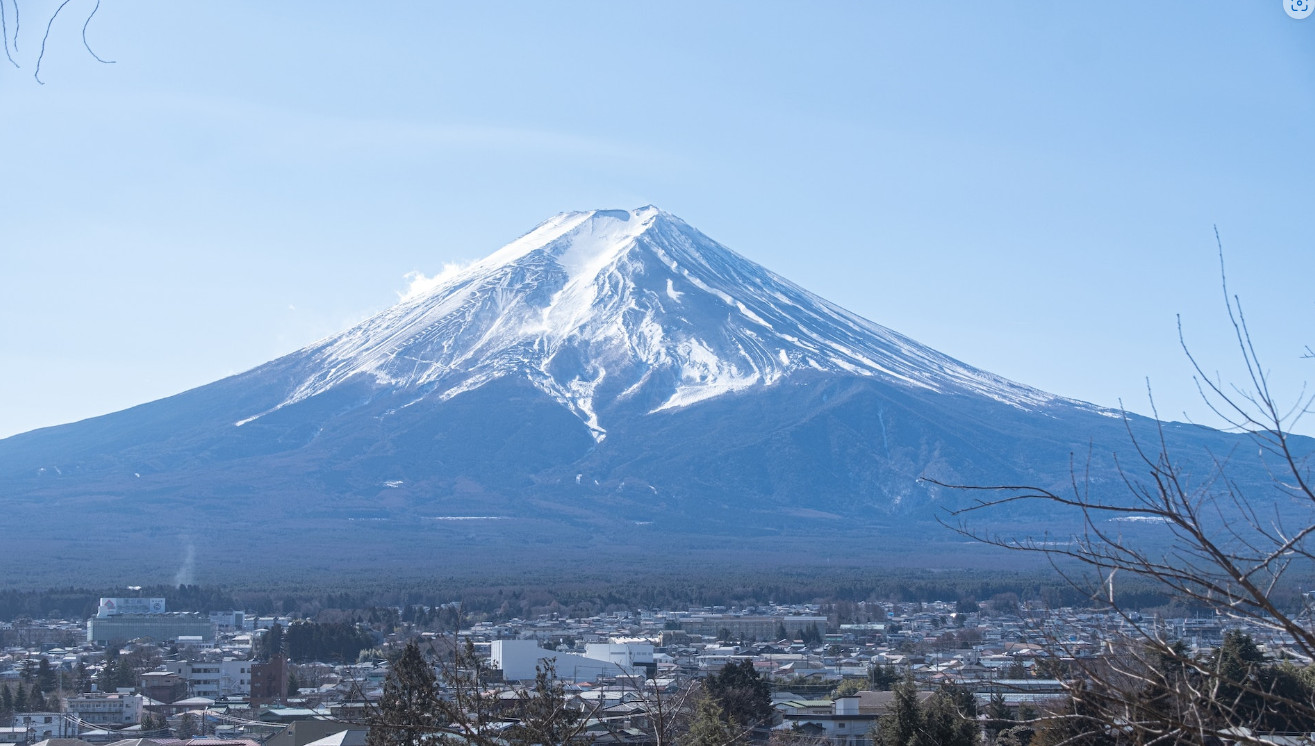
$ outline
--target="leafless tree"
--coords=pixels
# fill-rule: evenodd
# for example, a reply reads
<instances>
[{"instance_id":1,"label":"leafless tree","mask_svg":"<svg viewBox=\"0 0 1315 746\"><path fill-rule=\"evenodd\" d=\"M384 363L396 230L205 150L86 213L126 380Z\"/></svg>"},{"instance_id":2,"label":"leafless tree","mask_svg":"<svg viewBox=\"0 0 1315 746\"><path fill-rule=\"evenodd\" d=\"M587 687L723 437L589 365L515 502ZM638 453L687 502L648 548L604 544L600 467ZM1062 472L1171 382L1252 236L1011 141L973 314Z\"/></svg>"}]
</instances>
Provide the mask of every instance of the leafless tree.
<instances>
[{"instance_id":1,"label":"leafless tree","mask_svg":"<svg viewBox=\"0 0 1315 746\"><path fill-rule=\"evenodd\" d=\"M1315 731L1310 672L1264 659L1247 636L1234 636L1213 652L1190 652L1161 626L1123 607L1113 590L1116 578L1149 581L1175 599L1212 610L1221 619L1280 638L1293 658L1306 664L1315 658L1315 636L1308 604L1288 601L1294 577L1315 568L1315 494L1309 466L1310 441L1292 432L1313 403L1305 388L1289 399L1274 389L1253 340L1240 299L1229 292L1220 248L1221 285L1242 372L1234 384L1207 370L1188 345L1179 319L1179 339L1202 398L1226 430L1242 434L1265 463L1269 482L1261 489L1244 487L1230 475L1238 453L1185 455L1174 452L1157 412L1153 437L1135 436L1130 417L1125 417L1134 460L1117 462L1125 500L1095 497L1083 468L1074 467L1070 487L1062 492L1025 485L940 485L982 494L972 506L951 513L946 523L964 535L1000 548L1042 555L1066 580L1118 616L1121 631L1106 636L1100 656L1074 656L1074 684L1067 710L1049 714L1037 731L1045 743L1268 743L1260 733L1279 730ZM975 529L974 517L1005 505L1029 503L1076 517L1080 528L1068 537L1018 537ZM1125 541L1118 527L1128 520L1164 527L1165 540L1144 543ZM1063 641L1053 640L1056 654L1073 653ZM1187 465L1211 463L1207 474Z\"/></svg>"},{"instance_id":2,"label":"leafless tree","mask_svg":"<svg viewBox=\"0 0 1315 746\"><path fill-rule=\"evenodd\" d=\"M536 666L536 678L532 686L515 689L511 698L503 699L486 662L478 656L471 643L454 638L431 639L425 649L413 640L394 660L379 704L366 703L365 721L370 727L369 746L438 746L445 743L466 746L516 746L520 744L567 744L583 742L586 725L597 712L570 699L556 676L551 658Z\"/></svg>"},{"instance_id":3,"label":"leafless tree","mask_svg":"<svg viewBox=\"0 0 1315 746\"><path fill-rule=\"evenodd\" d=\"M675 679L670 686L657 677L650 678L641 674L620 678L630 686L623 694L623 700L642 709L642 722L634 723L645 735L646 741L656 746L675 746L688 731L695 712L695 704L704 693L703 687L696 681ZM622 735L619 730L609 725L609 734L620 740Z\"/></svg>"}]
</instances>

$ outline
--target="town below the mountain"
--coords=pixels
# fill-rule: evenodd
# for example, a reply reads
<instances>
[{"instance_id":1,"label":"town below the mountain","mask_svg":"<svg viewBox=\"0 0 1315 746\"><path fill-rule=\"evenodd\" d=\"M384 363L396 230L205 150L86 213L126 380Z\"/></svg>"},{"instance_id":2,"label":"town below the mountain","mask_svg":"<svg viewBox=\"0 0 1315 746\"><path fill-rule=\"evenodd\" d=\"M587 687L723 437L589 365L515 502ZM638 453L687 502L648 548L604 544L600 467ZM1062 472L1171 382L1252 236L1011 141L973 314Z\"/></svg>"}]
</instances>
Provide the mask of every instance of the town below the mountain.
<instances>
[{"instance_id":1,"label":"town below the mountain","mask_svg":"<svg viewBox=\"0 0 1315 746\"><path fill-rule=\"evenodd\" d=\"M912 728L936 734L927 743L1059 744L1067 720L1050 716L1071 711L1073 665L1147 632L1180 641L1185 655L1247 665L1301 660L1279 635L1217 617L1166 618L1043 606L1004 593L987 602L847 603L848 609L808 604L628 611L574 619L553 613L535 618L463 623L458 605L376 608L354 612L323 611L307 619L220 609L207 613L166 611L164 598L104 598L92 619L21 619L1 624L0 744L71 746L108 743L137 746L347 746L436 743L507 744L557 743L650 745L755 742L870 745L901 742Z\"/></svg>"}]
</instances>

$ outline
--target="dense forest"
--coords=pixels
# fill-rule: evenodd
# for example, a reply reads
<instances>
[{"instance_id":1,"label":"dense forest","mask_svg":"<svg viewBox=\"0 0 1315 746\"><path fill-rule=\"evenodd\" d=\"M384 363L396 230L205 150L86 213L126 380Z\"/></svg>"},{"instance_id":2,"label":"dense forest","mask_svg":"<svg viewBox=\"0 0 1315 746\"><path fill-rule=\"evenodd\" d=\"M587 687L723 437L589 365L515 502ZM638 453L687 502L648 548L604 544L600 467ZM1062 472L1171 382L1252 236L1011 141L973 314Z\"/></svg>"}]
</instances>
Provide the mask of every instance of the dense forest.
<instances>
[{"instance_id":1,"label":"dense forest","mask_svg":"<svg viewBox=\"0 0 1315 746\"><path fill-rule=\"evenodd\" d=\"M574 617L640 609L679 609L716 606L743 608L768 604L814 603L828 605L839 621L862 621L845 612L861 601L910 603L936 601L983 602L1002 597L1054 607L1088 605L1089 599L1054 574L959 571L924 572L913 570L882 572L850 570L810 572L730 573L714 576L652 576L627 579L531 576L490 578L483 581L443 579L403 586L307 587L275 591L191 585L143 587L139 592L144 597L164 597L169 611L245 610L251 613L340 622L378 621L379 609L423 609L425 626L449 626L461 621L527 618L545 614ZM124 596L122 588L64 588L40 590L0 589L0 621L49 618L82 619L95 615L100 596ZM1163 611L1181 617L1206 610L1174 605L1161 590L1149 584L1125 583L1118 588L1119 603L1126 608ZM1275 594L1286 603L1299 604L1297 583Z\"/></svg>"}]
</instances>

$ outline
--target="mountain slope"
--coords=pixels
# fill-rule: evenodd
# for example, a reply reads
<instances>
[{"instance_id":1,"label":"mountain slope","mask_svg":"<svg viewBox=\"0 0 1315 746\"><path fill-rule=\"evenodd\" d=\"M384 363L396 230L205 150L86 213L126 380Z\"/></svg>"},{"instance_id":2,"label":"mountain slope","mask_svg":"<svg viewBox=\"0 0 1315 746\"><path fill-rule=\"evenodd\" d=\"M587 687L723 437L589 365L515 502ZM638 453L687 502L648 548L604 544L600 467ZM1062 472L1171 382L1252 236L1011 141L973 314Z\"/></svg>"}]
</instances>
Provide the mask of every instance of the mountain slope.
<instances>
[{"instance_id":1,"label":"mountain slope","mask_svg":"<svg viewBox=\"0 0 1315 746\"><path fill-rule=\"evenodd\" d=\"M369 377L379 386L450 398L507 375L521 377L573 410L600 440L606 434L598 411L631 399L647 403L649 412L688 405L730 392L773 383L804 369L875 377L932 391L968 391L1024 407L1053 402L1055 397L969 367L839 308L731 252L671 215L647 206L634 211L598 211L559 214L492 255L351 330L302 351L308 371L281 406L311 398L356 377Z\"/></svg>"},{"instance_id":2,"label":"mountain slope","mask_svg":"<svg viewBox=\"0 0 1315 746\"><path fill-rule=\"evenodd\" d=\"M670 214L648 208L559 214L481 261L456 271L351 329L242 374L127 411L0 440L0 499L32 548L58 544L71 563L94 555L106 570L137 565L155 543L195 542L200 561L267 571L277 562L263 550L276 543L297 556L327 545L352 548L323 561L378 566L539 561L628 553L642 561L636 543L795 563L817 551L869 546L873 535L885 537L873 561L887 561L898 546L954 562L953 539L931 521L940 508L960 505L965 497L918 480L924 474L946 482L1066 484L1073 453L1092 452L1092 489L1117 497L1123 486L1110 453L1129 450L1126 429L1148 436L1153 423L1036 390L974 368L835 306L721 246ZM1171 442L1209 471L1209 453L1228 453L1246 442L1202 428L1174 425L1166 429ZM1240 483L1266 484L1262 464L1238 466ZM1043 525L1048 516L1005 514L1002 519Z\"/></svg>"}]
</instances>

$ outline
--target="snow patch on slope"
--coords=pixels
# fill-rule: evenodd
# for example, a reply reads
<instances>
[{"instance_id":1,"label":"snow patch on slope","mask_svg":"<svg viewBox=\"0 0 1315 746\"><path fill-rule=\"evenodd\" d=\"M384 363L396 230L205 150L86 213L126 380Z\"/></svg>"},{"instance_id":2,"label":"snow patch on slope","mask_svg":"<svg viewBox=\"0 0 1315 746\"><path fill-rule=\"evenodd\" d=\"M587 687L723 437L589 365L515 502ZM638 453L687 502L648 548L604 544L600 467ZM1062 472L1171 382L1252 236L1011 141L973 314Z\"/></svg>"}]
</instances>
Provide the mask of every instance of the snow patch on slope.
<instances>
[{"instance_id":1,"label":"snow patch on slope","mask_svg":"<svg viewBox=\"0 0 1315 746\"><path fill-rule=\"evenodd\" d=\"M319 395L350 380L366 380L379 387L416 390L416 401L449 399L503 377L522 378L575 413L598 441L606 436L606 408L644 393L656 413L777 382L794 372L807 369L884 379L899 385L940 392L981 395L1024 409L1044 406L1058 398L975 369L840 308L732 252L671 215L649 206L638 209L564 213L553 217L491 255L461 268L450 264L436 276L412 275L410 288L397 305L351 329L303 351L310 360L282 407Z\"/></svg>"}]
</instances>

